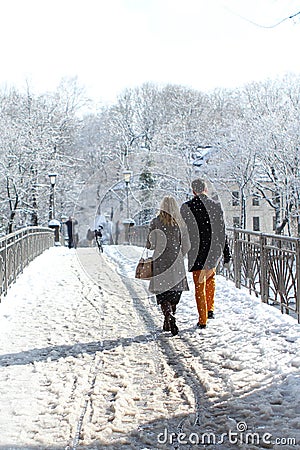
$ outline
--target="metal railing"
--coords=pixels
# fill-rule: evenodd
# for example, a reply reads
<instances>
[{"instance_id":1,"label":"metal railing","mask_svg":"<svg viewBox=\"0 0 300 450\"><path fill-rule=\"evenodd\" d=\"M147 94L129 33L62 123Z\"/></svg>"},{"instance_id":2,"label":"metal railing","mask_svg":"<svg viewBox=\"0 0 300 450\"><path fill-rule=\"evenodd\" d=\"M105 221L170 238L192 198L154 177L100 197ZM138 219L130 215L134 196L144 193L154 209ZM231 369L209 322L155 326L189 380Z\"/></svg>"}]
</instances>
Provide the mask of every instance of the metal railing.
<instances>
[{"instance_id":1,"label":"metal railing","mask_svg":"<svg viewBox=\"0 0 300 450\"><path fill-rule=\"evenodd\" d=\"M283 313L290 314L300 322L300 239L292 237L271 234L267 234L234 228L229 228L226 230L232 258L229 268L224 268L222 258L218 267L218 273L233 281L238 289L242 286L247 288L264 302L268 304L277 306ZM137 226L132 229L130 233L130 243L134 245L141 246L145 246L148 230L148 226Z\"/></svg>"},{"instance_id":2,"label":"metal railing","mask_svg":"<svg viewBox=\"0 0 300 450\"><path fill-rule=\"evenodd\" d=\"M149 226L147 225L141 225L137 226L134 226L129 228L129 240L130 244L138 246L145 246L149 230Z\"/></svg>"},{"instance_id":3,"label":"metal railing","mask_svg":"<svg viewBox=\"0 0 300 450\"><path fill-rule=\"evenodd\" d=\"M292 237L255 232L239 229L229 228L227 231L233 259L233 263L229 270L224 269L221 264L219 269L220 273L226 275L235 282L236 287L240 288L242 286L246 287L264 302L279 307L282 313L290 314L297 318L299 324L300 322L300 239Z\"/></svg>"},{"instance_id":4,"label":"metal railing","mask_svg":"<svg viewBox=\"0 0 300 450\"><path fill-rule=\"evenodd\" d=\"M15 281L17 277L30 262L44 251L54 245L54 231L48 228L36 227L27 227L0 238L0 302L2 295L6 295L9 286Z\"/></svg>"}]
</instances>

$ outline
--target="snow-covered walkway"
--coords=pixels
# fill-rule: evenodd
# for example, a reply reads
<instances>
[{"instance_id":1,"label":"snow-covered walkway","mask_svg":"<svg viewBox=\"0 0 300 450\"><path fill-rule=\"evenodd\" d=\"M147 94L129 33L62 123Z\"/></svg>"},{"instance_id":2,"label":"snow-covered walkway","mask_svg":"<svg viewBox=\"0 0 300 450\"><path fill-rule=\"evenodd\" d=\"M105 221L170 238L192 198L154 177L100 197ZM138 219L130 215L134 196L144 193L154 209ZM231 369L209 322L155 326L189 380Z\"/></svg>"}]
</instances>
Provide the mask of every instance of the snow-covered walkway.
<instances>
[{"instance_id":1,"label":"snow-covered walkway","mask_svg":"<svg viewBox=\"0 0 300 450\"><path fill-rule=\"evenodd\" d=\"M229 449L239 448L248 449L300 449L300 327L294 319L281 315L276 309L263 304L244 290L236 290L233 284L219 276L217 280L216 316L204 331L196 329L197 318L192 281L189 275L190 290L183 295L177 314L180 333L175 337L161 331L162 317L153 297L147 293L148 282L134 280L134 269L141 249L131 246L106 246L104 254L100 255L95 248L72 250L52 247L29 265L0 304L0 449L144 449L188 449L192 448Z\"/></svg>"}]
</instances>

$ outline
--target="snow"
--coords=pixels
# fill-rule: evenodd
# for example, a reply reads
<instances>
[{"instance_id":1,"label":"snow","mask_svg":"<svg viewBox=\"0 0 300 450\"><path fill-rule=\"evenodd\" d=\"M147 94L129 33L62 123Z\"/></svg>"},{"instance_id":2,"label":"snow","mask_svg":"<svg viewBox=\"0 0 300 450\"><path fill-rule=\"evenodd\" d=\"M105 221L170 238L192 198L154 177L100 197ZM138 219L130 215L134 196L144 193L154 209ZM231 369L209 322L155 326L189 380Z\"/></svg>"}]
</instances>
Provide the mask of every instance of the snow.
<instances>
[{"instance_id":1,"label":"snow","mask_svg":"<svg viewBox=\"0 0 300 450\"><path fill-rule=\"evenodd\" d=\"M216 317L205 330L196 329L197 317L192 279L188 273L190 291L183 294L176 316L180 331L177 337L161 332L162 316L154 298L147 290L148 282L134 279L134 268L143 249L132 246L106 246L101 256L95 248L73 249L58 247L49 249L33 261L20 276L0 305L1 346L0 367L0 449L138 449L193 448L210 433L210 449L255 448L296 449L300 442L300 327L295 320L264 304L245 290L237 290L233 283L217 276Z\"/></svg>"}]
</instances>

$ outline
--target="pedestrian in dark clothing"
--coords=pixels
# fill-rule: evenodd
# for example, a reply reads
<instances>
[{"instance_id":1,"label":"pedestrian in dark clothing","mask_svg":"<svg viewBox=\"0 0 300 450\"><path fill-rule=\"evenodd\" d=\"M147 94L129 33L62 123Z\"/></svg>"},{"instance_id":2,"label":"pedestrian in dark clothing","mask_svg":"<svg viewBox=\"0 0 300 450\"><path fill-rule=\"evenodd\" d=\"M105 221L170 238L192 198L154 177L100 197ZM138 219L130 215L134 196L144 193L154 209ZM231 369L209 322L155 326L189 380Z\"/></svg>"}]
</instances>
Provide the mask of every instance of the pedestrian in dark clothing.
<instances>
[{"instance_id":1,"label":"pedestrian in dark clothing","mask_svg":"<svg viewBox=\"0 0 300 450\"><path fill-rule=\"evenodd\" d=\"M178 304L180 300L182 292L189 289L187 282L184 264L184 256L187 252L189 248L189 241L187 231L181 216L178 205L175 199L171 196L167 196L162 199L159 215L151 221L146 247L154 250L153 257L153 276L150 281L149 290L156 294L157 303L161 308L164 315L163 331L170 331L174 335L178 334L178 329L174 315Z\"/></svg>"},{"instance_id":2,"label":"pedestrian in dark clothing","mask_svg":"<svg viewBox=\"0 0 300 450\"><path fill-rule=\"evenodd\" d=\"M77 238L76 240L75 225L79 224L78 223L77 220L74 219L70 216L68 220L65 223L67 227L68 241L68 248L70 249L74 247L75 246L76 248L76 244Z\"/></svg>"},{"instance_id":3,"label":"pedestrian in dark clothing","mask_svg":"<svg viewBox=\"0 0 300 450\"><path fill-rule=\"evenodd\" d=\"M207 323L207 318L214 318L215 277L217 266L225 245L225 227L224 214L220 202L209 198L207 194L207 186L205 180L197 179L192 182L193 198L182 205L181 212L183 218L187 226L191 245L188 255L188 268L193 274L193 279L195 286L195 297L199 316L199 320L197 325L201 328L205 328Z\"/></svg>"},{"instance_id":4,"label":"pedestrian in dark clothing","mask_svg":"<svg viewBox=\"0 0 300 450\"><path fill-rule=\"evenodd\" d=\"M119 219L116 223L115 232L115 245L118 245L119 236L120 234L120 224Z\"/></svg>"},{"instance_id":5,"label":"pedestrian in dark clothing","mask_svg":"<svg viewBox=\"0 0 300 450\"><path fill-rule=\"evenodd\" d=\"M88 243L89 248L92 244L93 239L94 240L95 235L93 231L89 228L86 235L86 238L88 242Z\"/></svg>"}]
</instances>

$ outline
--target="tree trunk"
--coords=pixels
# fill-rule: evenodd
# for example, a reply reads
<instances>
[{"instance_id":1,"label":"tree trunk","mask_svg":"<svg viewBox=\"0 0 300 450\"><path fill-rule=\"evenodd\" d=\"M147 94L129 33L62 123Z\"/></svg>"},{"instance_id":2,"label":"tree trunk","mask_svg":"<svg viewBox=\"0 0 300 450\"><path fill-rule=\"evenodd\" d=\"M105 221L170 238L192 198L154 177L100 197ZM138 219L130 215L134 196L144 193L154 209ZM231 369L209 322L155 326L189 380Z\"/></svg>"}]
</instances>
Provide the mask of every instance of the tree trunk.
<instances>
[{"instance_id":1,"label":"tree trunk","mask_svg":"<svg viewBox=\"0 0 300 450\"><path fill-rule=\"evenodd\" d=\"M281 224L277 226L277 223L276 226L275 234L279 234L279 236L282 232L284 228L288 222L288 219L285 217L281 223Z\"/></svg>"},{"instance_id":2,"label":"tree trunk","mask_svg":"<svg viewBox=\"0 0 300 450\"><path fill-rule=\"evenodd\" d=\"M34 186L32 189L32 208L33 208L31 216L31 225L34 226L38 226L38 219L37 206L36 189Z\"/></svg>"},{"instance_id":3,"label":"tree trunk","mask_svg":"<svg viewBox=\"0 0 300 450\"><path fill-rule=\"evenodd\" d=\"M10 183L11 179L7 176L6 183L7 193L10 212L9 219L8 218L7 232L8 234L13 232L13 226L16 213L16 210L19 202L19 198L16 189L15 185L12 181L13 188L15 195L14 203L11 197L11 190Z\"/></svg>"},{"instance_id":4,"label":"tree trunk","mask_svg":"<svg viewBox=\"0 0 300 450\"><path fill-rule=\"evenodd\" d=\"M247 218L246 211L246 200L244 191L242 188L241 193L241 227L244 229L246 229L246 222Z\"/></svg>"}]
</instances>

